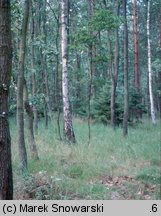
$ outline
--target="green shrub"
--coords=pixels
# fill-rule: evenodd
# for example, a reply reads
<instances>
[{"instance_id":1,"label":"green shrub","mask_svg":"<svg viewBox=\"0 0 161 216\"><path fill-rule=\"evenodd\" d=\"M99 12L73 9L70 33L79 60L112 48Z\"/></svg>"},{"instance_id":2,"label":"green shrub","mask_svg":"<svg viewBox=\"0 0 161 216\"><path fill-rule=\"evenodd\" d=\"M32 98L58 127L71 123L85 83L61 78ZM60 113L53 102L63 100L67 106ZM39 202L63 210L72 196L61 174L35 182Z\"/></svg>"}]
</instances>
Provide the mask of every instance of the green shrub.
<instances>
[{"instance_id":1,"label":"green shrub","mask_svg":"<svg viewBox=\"0 0 161 216\"><path fill-rule=\"evenodd\" d=\"M97 121L95 122L100 122L104 124L106 124L110 123L111 115L111 110L110 106L111 100L110 86L107 84L103 86L98 95L92 103L91 106L91 110L92 114L91 116ZM115 103L116 109L116 124L120 124L122 121L122 117L123 111L122 106L119 102L117 98L116 100L116 105Z\"/></svg>"}]
</instances>

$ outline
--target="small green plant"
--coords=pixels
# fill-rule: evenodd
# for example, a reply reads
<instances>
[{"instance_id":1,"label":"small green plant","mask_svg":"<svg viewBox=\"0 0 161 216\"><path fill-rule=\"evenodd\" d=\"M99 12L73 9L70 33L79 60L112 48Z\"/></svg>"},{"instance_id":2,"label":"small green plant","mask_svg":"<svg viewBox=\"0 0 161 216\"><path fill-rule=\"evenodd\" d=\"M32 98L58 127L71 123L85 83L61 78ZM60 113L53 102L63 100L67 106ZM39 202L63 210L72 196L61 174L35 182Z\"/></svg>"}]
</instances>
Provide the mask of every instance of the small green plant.
<instances>
[{"instance_id":1,"label":"small green plant","mask_svg":"<svg viewBox=\"0 0 161 216\"><path fill-rule=\"evenodd\" d=\"M139 172L138 173L136 177L136 179L138 179L148 183L159 184L161 183L160 169L155 167L148 167L150 168L145 168L143 169Z\"/></svg>"},{"instance_id":2,"label":"small green plant","mask_svg":"<svg viewBox=\"0 0 161 216\"><path fill-rule=\"evenodd\" d=\"M73 164L71 165L65 170L65 174L71 178L80 178L82 176L83 172L83 167L81 165L77 164Z\"/></svg>"}]
</instances>

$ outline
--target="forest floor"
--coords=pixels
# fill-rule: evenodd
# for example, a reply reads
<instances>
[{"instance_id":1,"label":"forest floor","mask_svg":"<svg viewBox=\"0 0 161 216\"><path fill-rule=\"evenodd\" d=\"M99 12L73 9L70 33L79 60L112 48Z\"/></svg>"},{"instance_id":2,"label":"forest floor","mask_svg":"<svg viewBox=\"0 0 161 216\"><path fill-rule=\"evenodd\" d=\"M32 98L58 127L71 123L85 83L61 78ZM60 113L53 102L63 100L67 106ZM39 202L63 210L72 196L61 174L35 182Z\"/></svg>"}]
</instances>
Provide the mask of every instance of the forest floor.
<instances>
[{"instance_id":1,"label":"forest floor","mask_svg":"<svg viewBox=\"0 0 161 216\"><path fill-rule=\"evenodd\" d=\"M59 141L56 124L56 120L51 123L46 131L42 122L39 123L39 131L36 137L36 142L40 160L36 161L32 160L30 156L29 148L26 136L26 142L28 157L28 174L20 178L18 170L18 161L17 132L15 126L15 121L13 118L11 121L12 149L13 167L14 179L14 199L58 199L65 200L76 199L119 200L144 200L161 199L161 130L160 123L153 127L150 122L146 121L143 123L129 128L129 135L126 139L122 135L122 128L116 128L115 132L111 127L98 124L92 124L91 129L91 136L90 145L88 142L88 129L86 121L79 119L74 119L74 127L77 143L72 145Z\"/></svg>"}]
</instances>

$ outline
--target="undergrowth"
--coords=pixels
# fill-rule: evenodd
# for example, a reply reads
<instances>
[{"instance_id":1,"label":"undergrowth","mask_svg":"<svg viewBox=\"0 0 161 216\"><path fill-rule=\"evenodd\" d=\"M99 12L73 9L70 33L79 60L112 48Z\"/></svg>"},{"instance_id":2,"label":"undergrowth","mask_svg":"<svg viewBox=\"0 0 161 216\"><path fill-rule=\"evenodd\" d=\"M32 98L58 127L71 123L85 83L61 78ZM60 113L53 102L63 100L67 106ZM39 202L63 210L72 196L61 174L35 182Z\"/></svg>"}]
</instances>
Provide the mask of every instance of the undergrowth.
<instances>
[{"instance_id":1,"label":"undergrowth","mask_svg":"<svg viewBox=\"0 0 161 216\"><path fill-rule=\"evenodd\" d=\"M26 144L28 156L28 173L25 178L19 177L18 170L18 161L17 132L14 119L11 119L11 125L12 149L14 180L14 195L15 199L160 199L161 167L161 160L160 155L161 151L160 140L160 124L153 126L150 122L146 121L143 123L129 128L129 134L127 138L122 137L122 129L118 127L114 131L110 126L106 126L99 124L92 124L91 129L91 135L90 145L88 142L88 129L86 120L74 119L74 127L77 143L72 145L59 141L56 124L56 120L51 121L48 130L45 130L42 120L39 124L39 131L35 138L40 160L35 162L30 156L27 137L26 138Z\"/></svg>"}]
</instances>

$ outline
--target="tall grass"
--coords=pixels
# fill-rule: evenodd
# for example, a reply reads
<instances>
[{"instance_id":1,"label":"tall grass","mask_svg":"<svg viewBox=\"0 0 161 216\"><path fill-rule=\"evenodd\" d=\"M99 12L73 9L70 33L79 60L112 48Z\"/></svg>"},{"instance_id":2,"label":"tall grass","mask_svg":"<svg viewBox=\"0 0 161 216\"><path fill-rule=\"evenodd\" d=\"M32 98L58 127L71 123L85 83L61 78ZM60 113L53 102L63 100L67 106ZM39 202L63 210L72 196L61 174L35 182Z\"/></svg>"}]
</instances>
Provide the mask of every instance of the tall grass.
<instances>
[{"instance_id":1,"label":"tall grass","mask_svg":"<svg viewBox=\"0 0 161 216\"><path fill-rule=\"evenodd\" d=\"M153 126L150 122L146 121L142 124L129 128L129 134L127 138L122 137L122 129L118 127L114 132L111 127L98 124L92 124L91 129L91 135L90 146L88 142L88 131L87 122L84 120L74 119L74 127L77 143L72 145L67 144L59 141L57 131L56 122L54 119L50 123L49 128L45 131L42 120L39 124L39 132L36 137L36 142L40 159L40 161L36 162L31 160L26 135L26 141L28 157L28 163L29 173L35 174L41 171L45 171L56 182L57 192L52 193L52 198L65 199L73 198L73 194L79 198L92 199L110 199L109 193L104 185L99 183L91 183L103 176L109 176L113 177L120 176L130 176L138 181L160 185L160 171L161 161L160 154L161 150L160 141L160 124ZM14 119L11 119L12 152L14 176L17 178L18 159L17 132ZM159 198L158 188L151 198ZM133 191L137 190L134 186ZM134 198L139 198L135 196Z\"/></svg>"}]
</instances>

